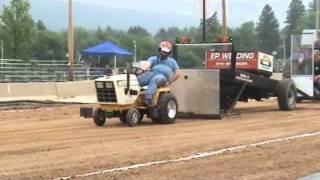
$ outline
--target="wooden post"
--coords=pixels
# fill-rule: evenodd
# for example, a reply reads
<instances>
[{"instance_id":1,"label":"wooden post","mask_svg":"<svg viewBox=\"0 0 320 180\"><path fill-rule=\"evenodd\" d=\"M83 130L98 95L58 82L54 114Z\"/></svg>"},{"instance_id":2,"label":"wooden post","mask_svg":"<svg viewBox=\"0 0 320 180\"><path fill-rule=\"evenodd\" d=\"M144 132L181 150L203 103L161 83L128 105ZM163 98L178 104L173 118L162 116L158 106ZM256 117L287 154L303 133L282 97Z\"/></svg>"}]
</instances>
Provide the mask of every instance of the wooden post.
<instances>
[{"instance_id":1,"label":"wooden post","mask_svg":"<svg viewBox=\"0 0 320 180\"><path fill-rule=\"evenodd\" d=\"M222 0L222 5L223 19L222 33L224 38L226 38L228 36L227 31L227 22L226 18L227 20L226 13L226 7L225 0Z\"/></svg>"},{"instance_id":2,"label":"wooden post","mask_svg":"<svg viewBox=\"0 0 320 180\"><path fill-rule=\"evenodd\" d=\"M74 71L73 67L74 61L74 43L73 26L73 15L72 0L69 0L68 3L68 56L69 74L69 80L72 81L74 80Z\"/></svg>"}]
</instances>

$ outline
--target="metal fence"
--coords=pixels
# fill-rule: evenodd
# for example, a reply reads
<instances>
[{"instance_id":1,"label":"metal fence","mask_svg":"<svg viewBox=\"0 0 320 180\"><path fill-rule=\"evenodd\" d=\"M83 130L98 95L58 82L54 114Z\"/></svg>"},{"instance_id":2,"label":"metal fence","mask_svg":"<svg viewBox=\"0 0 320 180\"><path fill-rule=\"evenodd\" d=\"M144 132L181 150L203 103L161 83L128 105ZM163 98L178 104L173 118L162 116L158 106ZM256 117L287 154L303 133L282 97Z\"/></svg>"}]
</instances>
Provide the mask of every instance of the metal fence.
<instances>
[{"instance_id":1,"label":"metal fence","mask_svg":"<svg viewBox=\"0 0 320 180\"><path fill-rule=\"evenodd\" d=\"M0 59L0 83L7 82L58 82L69 81L69 66L67 60L32 60L8 59ZM83 64L74 64L74 72L73 76L75 81L86 80L91 80L106 75L118 74L123 72L124 68L113 69L109 68L95 67L91 67L87 65ZM283 63L275 61L275 72L283 71ZM194 63L198 66L203 66L203 61ZM184 64L181 63L182 69Z\"/></svg>"},{"instance_id":2,"label":"metal fence","mask_svg":"<svg viewBox=\"0 0 320 180\"><path fill-rule=\"evenodd\" d=\"M69 81L69 66L67 60L32 60L8 59L1 59L0 64L0 82L46 82L50 81L54 82L61 81ZM113 70L109 68L93 67L83 64L74 64L73 68L74 72L73 76L75 80L91 80L104 75L111 75Z\"/></svg>"}]
</instances>

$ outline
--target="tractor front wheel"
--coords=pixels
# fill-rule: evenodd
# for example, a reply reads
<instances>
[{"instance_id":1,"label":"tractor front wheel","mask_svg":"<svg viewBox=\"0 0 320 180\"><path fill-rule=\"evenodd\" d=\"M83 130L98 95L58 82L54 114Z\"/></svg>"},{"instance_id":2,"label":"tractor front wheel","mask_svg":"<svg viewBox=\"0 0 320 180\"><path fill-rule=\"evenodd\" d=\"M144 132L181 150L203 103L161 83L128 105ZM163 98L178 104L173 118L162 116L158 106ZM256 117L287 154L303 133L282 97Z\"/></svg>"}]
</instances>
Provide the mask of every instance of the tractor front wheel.
<instances>
[{"instance_id":1,"label":"tractor front wheel","mask_svg":"<svg viewBox=\"0 0 320 180\"><path fill-rule=\"evenodd\" d=\"M130 108L126 114L126 122L129 127L134 127L138 125L140 118L140 114L138 110L134 108L131 109Z\"/></svg>"},{"instance_id":2,"label":"tractor front wheel","mask_svg":"<svg viewBox=\"0 0 320 180\"><path fill-rule=\"evenodd\" d=\"M94 123L98 126L103 126L105 124L106 118L106 117L105 113L102 109L98 108L94 110L93 117Z\"/></svg>"}]
</instances>

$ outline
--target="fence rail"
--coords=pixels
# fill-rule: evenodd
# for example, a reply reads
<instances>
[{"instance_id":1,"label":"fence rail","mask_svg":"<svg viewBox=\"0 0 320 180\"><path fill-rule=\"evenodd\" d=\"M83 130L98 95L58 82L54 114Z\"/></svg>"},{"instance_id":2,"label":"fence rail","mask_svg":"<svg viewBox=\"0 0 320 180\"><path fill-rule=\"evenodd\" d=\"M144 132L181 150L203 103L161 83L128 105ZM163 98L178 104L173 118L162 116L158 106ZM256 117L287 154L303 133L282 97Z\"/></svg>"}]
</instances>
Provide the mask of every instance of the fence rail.
<instances>
[{"instance_id":1,"label":"fence rail","mask_svg":"<svg viewBox=\"0 0 320 180\"><path fill-rule=\"evenodd\" d=\"M54 82L69 81L69 66L67 60L32 60L8 59L0 59L0 83L5 82ZM112 70L111 68L92 67L82 64L74 64L73 69L74 73L73 76L75 81L86 80L90 80L95 79L102 76L107 75L115 74L123 72L123 69ZM283 72L283 62L275 61L274 64L274 72Z\"/></svg>"},{"instance_id":2,"label":"fence rail","mask_svg":"<svg viewBox=\"0 0 320 180\"><path fill-rule=\"evenodd\" d=\"M69 66L67 60L31 60L25 61L27 60L13 59L0 59L0 82L46 82L51 81L55 82L60 81L69 81ZM74 80L91 80L104 75L108 75L112 74L112 69L108 68L94 67L90 67L83 64L74 64L73 68L74 74L73 73Z\"/></svg>"}]
</instances>

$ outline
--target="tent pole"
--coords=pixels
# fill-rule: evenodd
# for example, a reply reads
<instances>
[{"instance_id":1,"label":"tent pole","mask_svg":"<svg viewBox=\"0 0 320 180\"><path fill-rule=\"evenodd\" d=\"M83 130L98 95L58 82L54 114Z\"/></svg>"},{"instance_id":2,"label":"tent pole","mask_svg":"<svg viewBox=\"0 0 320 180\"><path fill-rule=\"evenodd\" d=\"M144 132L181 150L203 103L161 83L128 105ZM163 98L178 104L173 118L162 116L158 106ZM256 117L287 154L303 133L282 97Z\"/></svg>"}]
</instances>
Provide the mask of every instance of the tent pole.
<instances>
[{"instance_id":1,"label":"tent pole","mask_svg":"<svg viewBox=\"0 0 320 180\"><path fill-rule=\"evenodd\" d=\"M133 40L134 48L134 62L136 62L137 53L137 49L136 40Z\"/></svg>"}]
</instances>

